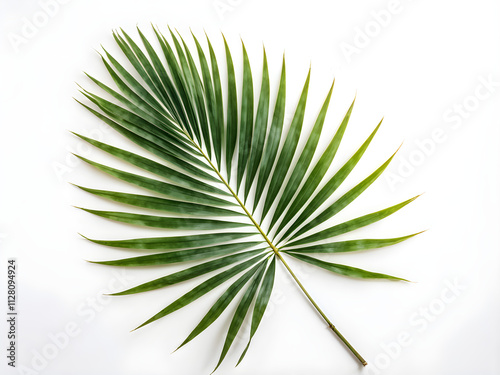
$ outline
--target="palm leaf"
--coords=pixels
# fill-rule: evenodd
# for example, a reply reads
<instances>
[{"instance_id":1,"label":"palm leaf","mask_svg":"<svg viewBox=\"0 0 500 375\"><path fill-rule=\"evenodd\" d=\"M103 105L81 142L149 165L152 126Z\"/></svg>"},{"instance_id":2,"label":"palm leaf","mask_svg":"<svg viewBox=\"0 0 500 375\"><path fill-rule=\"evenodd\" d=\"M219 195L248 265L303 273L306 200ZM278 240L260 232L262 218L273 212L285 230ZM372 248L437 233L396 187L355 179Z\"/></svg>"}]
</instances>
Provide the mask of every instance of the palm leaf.
<instances>
[{"instance_id":1,"label":"palm leaf","mask_svg":"<svg viewBox=\"0 0 500 375\"><path fill-rule=\"evenodd\" d=\"M322 229L319 225L327 223L375 182L392 160L394 153L372 173L333 202L327 202L359 162L379 129L380 123L347 162L330 179L325 178L345 134L353 108L353 102L328 145L312 167L323 128L328 125L327 114L334 85L329 90L303 147L299 147L304 122L311 71L307 76L290 124L285 124L286 86L285 58L282 63L281 77L274 106L271 111L268 60L263 49L261 84L255 112L254 107L254 77L248 53L242 43L242 81L238 82L229 46L224 37L225 60L217 57L211 41L206 37L206 45L192 34L192 42L170 29L167 37L153 26L157 49L138 28L139 43L122 30L113 32L113 37L132 70L128 71L123 64L105 50L101 58L116 87L112 88L87 73L88 78L105 94L97 94L82 88L81 92L89 102L80 104L124 137L144 150L145 156L74 133L83 141L139 170L125 171L78 156L89 165L122 182L144 189L144 193L105 190L77 185L80 189L93 195L128 207L133 212L81 209L102 218L132 225L165 229L165 236L123 239L85 239L100 245L135 250L140 255L119 259L93 261L101 265L126 267L159 266L190 262L181 270L114 294L125 295L146 292L202 277L199 284L138 326L143 327L184 307L225 283L230 283L180 346L185 345L205 330L227 309L232 316L215 370L226 357L247 316L251 319L249 340L238 360L238 365L246 354L262 320L273 289L277 263L281 263L330 327L362 363L367 363L339 332L306 290L286 261L287 256L344 276L396 280L404 279L315 258L309 254L329 254L379 248L397 244L417 234L385 239L363 239L332 242L332 238L378 221L398 211L414 199ZM226 61L227 85L222 85L219 61ZM168 229L192 232L182 235L170 236ZM141 170L153 174L155 178L142 175ZM154 210L160 214L154 215L140 209ZM246 206L247 198L253 203L251 208ZM260 224L269 215L269 224ZM241 86L241 99L236 95Z\"/></svg>"}]
</instances>

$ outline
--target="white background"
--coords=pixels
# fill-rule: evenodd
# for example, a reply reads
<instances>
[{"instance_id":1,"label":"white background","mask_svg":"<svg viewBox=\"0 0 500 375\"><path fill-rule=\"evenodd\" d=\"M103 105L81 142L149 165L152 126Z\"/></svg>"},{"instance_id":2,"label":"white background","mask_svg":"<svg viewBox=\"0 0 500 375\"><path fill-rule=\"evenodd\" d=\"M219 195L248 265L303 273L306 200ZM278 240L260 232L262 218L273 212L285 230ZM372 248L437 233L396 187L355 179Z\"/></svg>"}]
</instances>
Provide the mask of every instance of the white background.
<instances>
[{"instance_id":1,"label":"white background","mask_svg":"<svg viewBox=\"0 0 500 375\"><path fill-rule=\"evenodd\" d=\"M102 189L117 184L70 156L72 151L95 160L107 160L101 153L78 142L68 129L118 145L129 145L75 103L71 97L80 97L75 81L94 90L82 70L109 81L97 54L101 44L116 52L110 30L121 27L133 35L137 24L151 37L150 21L166 32L169 24L188 37L189 27L201 38L205 29L223 60L219 31L224 32L232 48L237 71L241 73L239 37L246 43L258 89L263 42L270 65L272 95L276 94L282 53L286 52L288 87L288 119L291 115L310 63L312 72L306 127L311 125L333 78L337 79L325 127L325 143L357 92L355 109L334 169L351 154L384 115L384 124L365 157L341 190L345 191L383 162L404 141L402 148L384 175L335 221L378 210L425 191L422 197L390 218L356 233L357 238L366 236L391 237L428 229L424 234L394 247L334 257L335 261L408 278L415 283L369 282L344 278L290 261L311 293L341 331L366 358L371 365L363 369L329 330L280 266L268 312L242 365L233 367L247 341L238 339L218 374L388 374L499 375L500 329L499 180L500 2L488 0L454 1L274 1L227 0L185 1L75 0L66 2L3 0L1 4L1 111L0 278L2 295L6 294L6 258L18 258L18 363L25 371L10 370L6 364L6 323L1 324L1 373L122 375L209 374L217 360L230 316L226 314L195 341L171 355L217 297L215 293L174 314L134 333L128 332L195 284L189 283L147 294L112 299L99 297L104 292L122 290L165 272L161 270L129 270L117 279L116 270L86 263L84 259L112 259L119 253L84 241L77 232L99 238L126 238L130 229L83 213L71 205L102 208L106 203L73 188L67 181ZM71 339L62 339L68 326L76 331ZM51 337L59 337L61 348L54 351Z\"/></svg>"}]
</instances>

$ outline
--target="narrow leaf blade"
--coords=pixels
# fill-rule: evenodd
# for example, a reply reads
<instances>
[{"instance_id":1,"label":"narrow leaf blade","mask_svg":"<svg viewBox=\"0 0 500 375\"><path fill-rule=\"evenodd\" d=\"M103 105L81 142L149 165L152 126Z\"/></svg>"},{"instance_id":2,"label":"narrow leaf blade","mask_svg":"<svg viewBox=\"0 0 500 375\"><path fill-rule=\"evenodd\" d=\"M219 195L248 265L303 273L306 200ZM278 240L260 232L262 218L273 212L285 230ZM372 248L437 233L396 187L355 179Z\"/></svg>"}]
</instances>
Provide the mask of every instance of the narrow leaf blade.
<instances>
[{"instance_id":1,"label":"narrow leaf blade","mask_svg":"<svg viewBox=\"0 0 500 375\"><path fill-rule=\"evenodd\" d=\"M259 171L254 199L253 212L255 210L260 200L272 168L274 164L280 141L282 134L285 110L286 90L286 77L285 60L283 56L282 69L278 93L273 113L273 117L265 145L264 152L260 166Z\"/></svg>"},{"instance_id":2,"label":"narrow leaf blade","mask_svg":"<svg viewBox=\"0 0 500 375\"><path fill-rule=\"evenodd\" d=\"M287 246L283 246L283 252L290 252L306 254L335 253L351 252L386 247L402 242L423 232L419 232L409 235L400 237L384 239L366 239L342 241L324 244L319 244L311 246L295 248L287 250Z\"/></svg>"},{"instance_id":3,"label":"narrow leaf blade","mask_svg":"<svg viewBox=\"0 0 500 375\"><path fill-rule=\"evenodd\" d=\"M417 198L417 196L398 204L376 212L359 217L331 227L301 239L295 240L285 246L296 246L322 240L346 233L381 220L390 215L396 212Z\"/></svg>"},{"instance_id":4,"label":"narrow leaf blade","mask_svg":"<svg viewBox=\"0 0 500 375\"><path fill-rule=\"evenodd\" d=\"M282 184L289 169L292 160L295 154L296 149L300 136L302 128L306 105L310 78L310 69L299 100L299 101L282 149L274 170L268 190L264 206L261 221L266 216L278 193L282 186Z\"/></svg>"},{"instance_id":5,"label":"narrow leaf blade","mask_svg":"<svg viewBox=\"0 0 500 375\"><path fill-rule=\"evenodd\" d=\"M251 341L257 330L264 315L266 309L269 302L273 287L274 283L275 275L275 267L276 259L274 256L265 275L257 296L253 312L250 333L250 337L248 343L240 357L237 364L238 365L242 360L246 354L250 345Z\"/></svg>"},{"instance_id":6,"label":"narrow leaf blade","mask_svg":"<svg viewBox=\"0 0 500 375\"><path fill-rule=\"evenodd\" d=\"M378 279L383 279L399 281L409 281L402 278L392 276L385 274L372 272L357 268L340 264L331 263L327 262L308 256L300 254L288 253L292 256L307 263L314 265L327 270L341 275L355 278Z\"/></svg>"},{"instance_id":7,"label":"narrow leaf blade","mask_svg":"<svg viewBox=\"0 0 500 375\"><path fill-rule=\"evenodd\" d=\"M264 275L265 267L265 262L262 262L252 281L251 282L240 301L231 321L222 350L219 360L213 372L218 368L226 356L240 329L250 307L250 305L256 295L258 287Z\"/></svg>"},{"instance_id":8,"label":"narrow leaf blade","mask_svg":"<svg viewBox=\"0 0 500 375\"><path fill-rule=\"evenodd\" d=\"M286 206L288 205L303 179L315 152L323 126L334 85L333 83L321 109L314 126L310 134L307 142L294 168L291 176L286 185L270 223L270 230L282 214Z\"/></svg>"},{"instance_id":9,"label":"narrow leaf blade","mask_svg":"<svg viewBox=\"0 0 500 375\"><path fill-rule=\"evenodd\" d=\"M248 162L245 183L244 199L246 200L247 198L262 158L267 129L269 110L270 91L269 76L266 53L264 48L263 53L263 68L261 88L255 121L254 134L252 140L251 151Z\"/></svg>"},{"instance_id":10,"label":"narrow leaf blade","mask_svg":"<svg viewBox=\"0 0 500 375\"><path fill-rule=\"evenodd\" d=\"M355 102L353 101L342 122L334 136L306 180L301 189L292 202L285 214L283 219L276 230L276 234L280 233L283 228L287 225L303 206L310 197L311 197L325 175L335 156L345 131Z\"/></svg>"},{"instance_id":11,"label":"narrow leaf blade","mask_svg":"<svg viewBox=\"0 0 500 375\"><path fill-rule=\"evenodd\" d=\"M237 191L239 191L242 179L248 162L248 158L252 141L253 131L253 104L254 98L252 74L249 59L244 45L242 42L243 56L243 80L242 89L241 112L239 131L238 156L237 177Z\"/></svg>"},{"instance_id":12,"label":"narrow leaf blade","mask_svg":"<svg viewBox=\"0 0 500 375\"><path fill-rule=\"evenodd\" d=\"M205 281L182 296L139 326L136 329L140 328L157 320L191 303L195 300L201 297L224 282L262 260L263 256L257 256L250 259L216 275Z\"/></svg>"}]
</instances>

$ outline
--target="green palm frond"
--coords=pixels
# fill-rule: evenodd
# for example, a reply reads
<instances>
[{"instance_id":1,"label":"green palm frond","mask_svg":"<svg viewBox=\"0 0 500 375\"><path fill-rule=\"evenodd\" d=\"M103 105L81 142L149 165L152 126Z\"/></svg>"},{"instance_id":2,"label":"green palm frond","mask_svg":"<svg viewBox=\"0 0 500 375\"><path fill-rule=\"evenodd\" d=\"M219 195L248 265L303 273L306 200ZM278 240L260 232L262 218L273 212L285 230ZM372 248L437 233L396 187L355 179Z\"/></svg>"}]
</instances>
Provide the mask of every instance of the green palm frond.
<instances>
[{"instance_id":1,"label":"green palm frond","mask_svg":"<svg viewBox=\"0 0 500 375\"><path fill-rule=\"evenodd\" d=\"M92 167L119 180L144 190L143 194L103 190L75 185L86 192L129 207L126 211L106 211L82 208L93 215L128 224L165 229L188 230L196 234L154 237L111 240L86 239L101 245L137 250L135 257L94 262L99 264L125 267L160 266L185 262L191 263L181 270L114 294L125 295L150 291L200 277L198 285L146 320L138 328L149 324L187 305L230 280L229 285L180 346L184 345L204 331L232 304L232 318L216 369L226 356L245 319L251 320L249 341L238 362L242 360L258 328L272 293L277 262L284 266L331 328L364 365L364 360L338 331L304 288L286 261L288 256L341 275L359 278L398 280L404 279L318 259L311 255L358 251L394 245L416 235L382 239L362 239L334 242L335 237L378 221L398 211L416 198L412 198L390 207L328 227L318 228L345 208L375 181L387 167L394 154L372 173L331 204L327 201L355 168L379 129L380 123L361 145L330 179L326 177L341 143L353 109L354 100L324 151L318 155L317 147L322 132L334 85L329 90L309 134L302 134L310 79L308 71L291 123L285 125L286 78L284 57L275 103L271 103L268 64L264 49L259 93L254 93L255 82L247 52L243 44L242 81L238 82L228 42L224 39L225 67L221 65L207 36L205 46L193 35L194 48L192 52L180 34L170 29L167 37L154 27L156 49L138 28L142 48L123 30L112 35L133 71L129 71L105 49L101 59L115 84L116 90L89 75L90 80L104 93L98 95L82 88L81 92L89 101L79 103L123 136L154 156L147 157L74 133L83 141L153 177L120 170L77 156ZM221 68L227 72L227 82L221 81ZM299 147L300 137L306 137L305 146ZM141 209L153 210L157 214L141 213ZM162 250L150 254L146 250Z\"/></svg>"}]
</instances>

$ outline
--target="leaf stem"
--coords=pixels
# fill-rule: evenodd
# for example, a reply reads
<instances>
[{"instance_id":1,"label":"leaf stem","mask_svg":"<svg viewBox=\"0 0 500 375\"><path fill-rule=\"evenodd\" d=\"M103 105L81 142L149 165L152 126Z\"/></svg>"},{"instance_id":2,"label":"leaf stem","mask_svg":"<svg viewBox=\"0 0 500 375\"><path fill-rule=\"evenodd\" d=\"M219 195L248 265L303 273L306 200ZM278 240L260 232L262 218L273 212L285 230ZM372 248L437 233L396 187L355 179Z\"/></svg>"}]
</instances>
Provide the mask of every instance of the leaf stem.
<instances>
[{"instance_id":1,"label":"leaf stem","mask_svg":"<svg viewBox=\"0 0 500 375\"><path fill-rule=\"evenodd\" d=\"M247 209L244 204L226 181L218 170L198 144L192 140L187 133L186 135L200 152L210 165L221 181L227 188L252 222L287 270L302 291L317 311L328 325L328 326L349 349L360 362L364 366L368 365L366 361L354 348L333 324L307 291L280 253L278 248L273 244L261 227L253 217L251 213Z\"/></svg>"},{"instance_id":2,"label":"leaf stem","mask_svg":"<svg viewBox=\"0 0 500 375\"><path fill-rule=\"evenodd\" d=\"M291 269L285 260L279 252L275 254L281 261L297 284L318 312L327 323L329 327L350 350L363 366L367 365L366 361L354 348L332 323L326 315L317 304Z\"/></svg>"}]
</instances>

